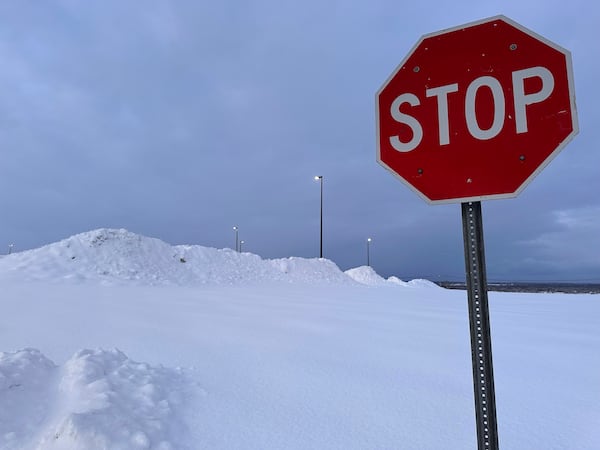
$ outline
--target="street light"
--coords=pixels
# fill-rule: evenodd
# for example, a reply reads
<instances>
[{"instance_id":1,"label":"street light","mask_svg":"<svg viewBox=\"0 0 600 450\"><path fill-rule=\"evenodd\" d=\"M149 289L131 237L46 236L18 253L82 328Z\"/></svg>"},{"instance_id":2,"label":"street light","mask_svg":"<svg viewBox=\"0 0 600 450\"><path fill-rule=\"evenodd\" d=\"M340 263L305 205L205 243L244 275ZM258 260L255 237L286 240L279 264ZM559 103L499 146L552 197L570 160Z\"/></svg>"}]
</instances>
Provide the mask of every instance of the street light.
<instances>
[{"instance_id":1,"label":"street light","mask_svg":"<svg viewBox=\"0 0 600 450\"><path fill-rule=\"evenodd\" d=\"M242 239L239 243L239 251L241 254L242 250L242 245L246 242L243 240Z\"/></svg>"},{"instance_id":2,"label":"street light","mask_svg":"<svg viewBox=\"0 0 600 450\"><path fill-rule=\"evenodd\" d=\"M233 230L235 231L235 248L236 252L239 252L239 230L237 226L233 226Z\"/></svg>"},{"instance_id":3,"label":"street light","mask_svg":"<svg viewBox=\"0 0 600 450\"><path fill-rule=\"evenodd\" d=\"M314 179L320 182L320 258L323 258L323 176L321 175L319 176L315 176Z\"/></svg>"},{"instance_id":4,"label":"street light","mask_svg":"<svg viewBox=\"0 0 600 450\"><path fill-rule=\"evenodd\" d=\"M370 244L372 241L373 240L369 237L366 242L367 244L367 266L371 267L370 266Z\"/></svg>"},{"instance_id":5,"label":"street light","mask_svg":"<svg viewBox=\"0 0 600 450\"><path fill-rule=\"evenodd\" d=\"M14 245L15 244L11 243L8 246L8 254L10 255L12 252Z\"/></svg>"}]
</instances>

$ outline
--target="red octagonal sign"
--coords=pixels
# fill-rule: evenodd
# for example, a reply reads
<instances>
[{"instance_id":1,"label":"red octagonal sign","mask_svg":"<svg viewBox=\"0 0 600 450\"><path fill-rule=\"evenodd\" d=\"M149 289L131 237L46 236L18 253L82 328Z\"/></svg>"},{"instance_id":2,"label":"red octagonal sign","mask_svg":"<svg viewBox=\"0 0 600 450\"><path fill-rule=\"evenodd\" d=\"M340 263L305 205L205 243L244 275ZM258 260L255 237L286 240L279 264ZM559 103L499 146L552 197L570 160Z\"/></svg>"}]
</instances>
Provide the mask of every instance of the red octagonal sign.
<instances>
[{"instance_id":1,"label":"red octagonal sign","mask_svg":"<svg viewBox=\"0 0 600 450\"><path fill-rule=\"evenodd\" d=\"M377 93L377 161L398 176L430 203L477 201L486 199L515 197L578 132L570 52L503 16L492 18L424 36L401 63Z\"/></svg>"}]
</instances>

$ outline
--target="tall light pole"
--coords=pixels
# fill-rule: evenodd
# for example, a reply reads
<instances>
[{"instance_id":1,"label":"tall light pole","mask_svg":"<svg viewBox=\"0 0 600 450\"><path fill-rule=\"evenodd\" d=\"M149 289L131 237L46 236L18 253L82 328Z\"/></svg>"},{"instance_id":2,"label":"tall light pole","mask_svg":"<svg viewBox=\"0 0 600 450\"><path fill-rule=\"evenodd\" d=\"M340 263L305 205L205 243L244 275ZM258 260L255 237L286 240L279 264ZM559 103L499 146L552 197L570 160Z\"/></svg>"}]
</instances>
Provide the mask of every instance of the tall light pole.
<instances>
[{"instance_id":1,"label":"tall light pole","mask_svg":"<svg viewBox=\"0 0 600 450\"><path fill-rule=\"evenodd\" d=\"M370 243L372 242L372 238L368 237L366 242L367 246L367 266L371 267L370 266Z\"/></svg>"},{"instance_id":2,"label":"tall light pole","mask_svg":"<svg viewBox=\"0 0 600 450\"><path fill-rule=\"evenodd\" d=\"M319 176L315 176L314 179L320 182L320 258L323 258L323 176L321 175Z\"/></svg>"},{"instance_id":3,"label":"tall light pole","mask_svg":"<svg viewBox=\"0 0 600 450\"><path fill-rule=\"evenodd\" d=\"M239 252L239 230L237 226L233 226L233 230L235 231L235 248L236 252Z\"/></svg>"}]
</instances>

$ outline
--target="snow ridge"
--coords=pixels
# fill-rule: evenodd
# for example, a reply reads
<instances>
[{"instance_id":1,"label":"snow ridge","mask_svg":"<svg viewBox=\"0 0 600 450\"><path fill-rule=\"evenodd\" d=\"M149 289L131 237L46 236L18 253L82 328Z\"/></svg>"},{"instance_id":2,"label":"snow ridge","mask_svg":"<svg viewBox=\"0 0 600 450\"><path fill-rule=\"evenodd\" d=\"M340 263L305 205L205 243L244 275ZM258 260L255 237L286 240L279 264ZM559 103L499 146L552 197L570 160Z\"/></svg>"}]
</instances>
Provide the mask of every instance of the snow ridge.
<instances>
[{"instance_id":1,"label":"snow ridge","mask_svg":"<svg viewBox=\"0 0 600 450\"><path fill-rule=\"evenodd\" d=\"M53 281L83 283L94 281L106 284L134 283L148 285L183 285L216 284L222 285L271 281L297 283L330 283L355 284L353 280L342 272L332 261L324 259L310 259L295 257L270 260L265 260L251 253L239 253L230 249L218 249L192 245L182 245L172 246L158 239L142 236L123 229L98 229L70 237L64 240L32 250L11 254L0 259L0 276L21 280Z\"/></svg>"}]
</instances>

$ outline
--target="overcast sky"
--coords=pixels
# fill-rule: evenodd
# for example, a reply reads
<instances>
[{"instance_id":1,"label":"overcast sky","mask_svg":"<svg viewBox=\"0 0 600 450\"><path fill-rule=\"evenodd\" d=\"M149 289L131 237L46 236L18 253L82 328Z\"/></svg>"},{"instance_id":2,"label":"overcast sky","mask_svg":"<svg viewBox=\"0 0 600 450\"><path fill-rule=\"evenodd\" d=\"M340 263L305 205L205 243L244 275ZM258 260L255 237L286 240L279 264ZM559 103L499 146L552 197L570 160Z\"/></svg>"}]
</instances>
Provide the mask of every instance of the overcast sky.
<instances>
[{"instance_id":1,"label":"overcast sky","mask_svg":"<svg viewBox=\"0 0 600 450\"><path fill-rule=\"evenodd\" d=\"M346 2L322 0L140 1L108 0L93 2L70 0L37 2L28 0L0 3L0 253L6 253L11 242L17 251L36 247L100 227L123 228L175 244L197 244L219 248L236 246L232 226L237 225L246 250L268 258L293 256L316 257L319 251L319 184L313 176L324 175L324 255L344 269L366 264L366 238L372 236L371 263L379 273L407 278L464 279L460 204L430 206L375 161L375 93L422 35L501 13L572 51L580 133L516 199L483 202L488 280L600 281L600 107L600 58L599 9L592 1L422 1L372 0Z\"/></svg>"}]
</instances>

